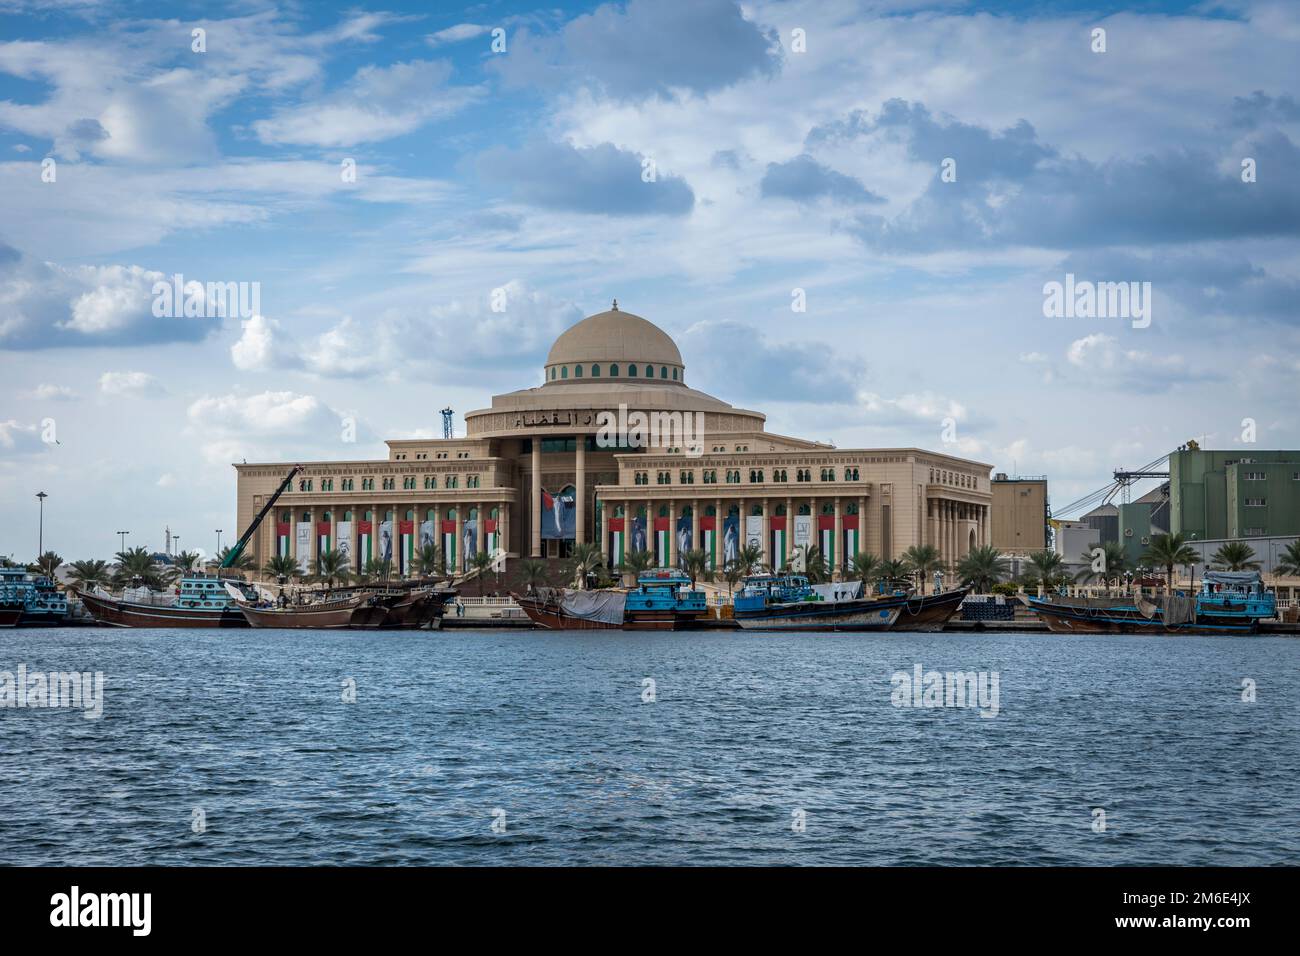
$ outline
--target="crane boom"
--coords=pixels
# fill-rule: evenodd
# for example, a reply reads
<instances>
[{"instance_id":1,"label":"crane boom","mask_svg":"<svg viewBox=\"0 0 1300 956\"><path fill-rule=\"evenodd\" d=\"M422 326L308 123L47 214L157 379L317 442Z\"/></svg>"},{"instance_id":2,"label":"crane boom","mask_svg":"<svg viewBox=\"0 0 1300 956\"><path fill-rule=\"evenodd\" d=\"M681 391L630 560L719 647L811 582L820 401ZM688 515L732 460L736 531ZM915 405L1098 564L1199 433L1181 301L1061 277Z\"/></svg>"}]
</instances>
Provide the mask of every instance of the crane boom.
<instances>
[{"instance_id":1,"label":"crane boom","mask_svg":"<svg viewBox=\"0 0 1300 956\"><path fill-rule=\"evenodd\" d=\"M290 487L292 480L298 472L302 470L302 465L294 465L290 470L274 493L270 497L235 544L229 548L225 557L219 566L220 570L230 568L238 558L266 516L274 506L279 497Z\"/></svg>"}]
</instances>

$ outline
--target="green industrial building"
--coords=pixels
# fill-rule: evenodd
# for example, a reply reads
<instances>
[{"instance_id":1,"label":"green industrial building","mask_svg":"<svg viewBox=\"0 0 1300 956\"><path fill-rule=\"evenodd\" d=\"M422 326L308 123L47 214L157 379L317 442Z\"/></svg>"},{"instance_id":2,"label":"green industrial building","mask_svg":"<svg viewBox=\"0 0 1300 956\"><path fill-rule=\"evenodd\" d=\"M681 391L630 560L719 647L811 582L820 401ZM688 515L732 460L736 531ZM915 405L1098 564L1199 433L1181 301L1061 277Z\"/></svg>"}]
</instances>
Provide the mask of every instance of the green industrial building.
<instances>
[{"instance_id":1,"label":"green industrial building","mask_svg":"<svg viewBox=\"0 0 1300 956\"><path fill-rule=\"evenodd\" d=\"M1173 532L1200 539L1232 539L1300 534L1300 451L1214 451L1194 449L1174 451L1169 457L1170 483L1170 527Z\"/></svg>"}]
</instances>

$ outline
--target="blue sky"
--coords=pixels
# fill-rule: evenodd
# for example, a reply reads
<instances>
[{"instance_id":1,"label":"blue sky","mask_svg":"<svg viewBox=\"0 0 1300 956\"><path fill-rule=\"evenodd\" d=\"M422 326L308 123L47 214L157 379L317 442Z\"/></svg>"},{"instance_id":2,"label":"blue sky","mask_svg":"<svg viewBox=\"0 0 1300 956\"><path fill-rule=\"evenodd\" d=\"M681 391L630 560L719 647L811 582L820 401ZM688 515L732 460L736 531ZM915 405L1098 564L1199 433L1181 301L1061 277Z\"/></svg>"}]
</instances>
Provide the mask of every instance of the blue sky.
<instances>
[{"instance_id":1,"label":"blue sky","mask_svg":"<svg viewBox=\"0 0 1300 956\"><path fill-rule=\"evenodd\" d=\"M771 430L860 447L907 445L943 449L1024 474L1047 474L1058 506L1194 437L1219 448L1242 443L1242 419L1254 420L1258 447L1296 447L1300 99L1295 70L1300 17L1293 3L985 4L633 0L629 3L429 5L48 3L0 2L0 553L34 553L37 490L48 491L46 542L68 558L110 555L123 528L135 543L161 547L164 524L207 551L234 522L234 461L384 457L383 439L439 433L438 408L479 409L497 392L537 383L547 346L563 328L612 300L664 327L681 345L692 385L768 414ZM1151 282L1153 321L1043 317L1043 285L1069 274L1094 282ZM188 280L259 283L260 314L252 318L154 318L151 285L178 272ZM342 441L341 418L359 422L356 443ZM806 291L807 313L791 312L792 289ZM491 311L492 290L506 289L507 311ZM943 444L943 419L957 420L957 441ZM191 50L193 29L206 30L206 53ZM1241 182L1242 159L1255 160L1256 181ZM1092 51L1095 28L1106 30L1106 52ZM944 159L956 160L956 181L941 178Z\"/></svg>"}]
</instances>

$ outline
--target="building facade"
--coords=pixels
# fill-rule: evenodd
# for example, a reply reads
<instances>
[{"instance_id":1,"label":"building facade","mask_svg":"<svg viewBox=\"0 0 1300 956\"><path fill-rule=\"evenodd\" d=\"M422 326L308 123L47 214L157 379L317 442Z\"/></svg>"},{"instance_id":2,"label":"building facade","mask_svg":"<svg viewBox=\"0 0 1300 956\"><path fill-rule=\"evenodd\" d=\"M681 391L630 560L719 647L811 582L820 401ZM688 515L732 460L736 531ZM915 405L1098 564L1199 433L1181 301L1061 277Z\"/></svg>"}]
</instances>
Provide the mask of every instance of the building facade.
<instances>
[{"instance_id":1,"label":"building facade","mask_svg":"<svg viewBox=\"0 0 1300 956\"><path fill-rule=\"evenodd\" d=\"M1000 550L1013 554L1025 554L1046 549L1049 517L1047 481L1046 477L1022 477L1010 478L1005 474L998 473L991 482L992 528L992 545Z\"/></svg>"},{"instance_id":2,"label":"building facade","mask_svg":"<svg viewBox=\"0 0 1300 956\"><path fill-rule=\"evenodd\" d=\"M1218 451L1183 448L1170 454L1171 529L1189 538L1226 539L1300 535L1300 451Z\"/></svg>"},{"instance_id":3,"label":"building facade","mask_svg":"<svg viewBox=\"0 0 1300 956\"><path fill-rule=\"evenodd\" d=\"M614 566L631 550L650 550L660 565L675 565L684 550L703 549L718 568L742 545L756 544L770 567L787 567L798 547L818 546L830 567L842 572L857 550L896 558L912 545L933 544L949 564L992 539L990 465L915 448L847 449L767 432L763 413L736 407L688 386L682 354L669 336L649 321L615 308L586 318L558 336L543 367L543 385L495 396L489 407L466 414L466 438L388 441L387 460L306 463L248 547L260 566L271 554L292 554L306 571L325 550L345 550L354 569L375 558L391 560L397 573L410 574L423 545L440 546L450 566L463 570L476 551L513 557L564 557L577 542L596 542ZM239 526L245 528L289 471L287 463L237 464Z\"/></svg>"}]
</instances>

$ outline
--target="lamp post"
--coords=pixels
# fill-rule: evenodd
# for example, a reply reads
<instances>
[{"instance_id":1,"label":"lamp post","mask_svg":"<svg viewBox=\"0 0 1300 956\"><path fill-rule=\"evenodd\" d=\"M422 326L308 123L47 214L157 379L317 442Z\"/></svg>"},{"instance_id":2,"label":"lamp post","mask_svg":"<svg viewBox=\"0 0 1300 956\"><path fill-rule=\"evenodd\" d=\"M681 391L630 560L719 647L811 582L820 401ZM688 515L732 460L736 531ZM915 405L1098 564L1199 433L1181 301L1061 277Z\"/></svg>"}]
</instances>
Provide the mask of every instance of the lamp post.
<instances>
[{"instance_id":1,"label":"lamp post","mask_svg":"<svg viewBox=\"0 0 1300 956\"><path fill-rule=\"evenodd\" d=\"M120 551L125 553L125 536L131 532L127 531L120 531L115 532L120 536Z\"/></svg>"},{"instance_id":2,"label":"lamp post","mask_svg":"<svg viewBox=\"0 0 1300 956\"><path fill-rule=\"evenodd\" d=\"M39 502L38 546L38 563L43 551L43 504L48 495L42 491L35 494Z\"/></svg>"},{"instance_id":3,"label":"lamp post","mask_svg":"<svg viewBox=\"0 0 1300 956\"><path fill-rule=\"evenodd\" d=\"M221 553L220 538L222 533L222 529L215 529L217 537L216 552L217 557L219 558Z\"/></svg>"}]
</instances>

